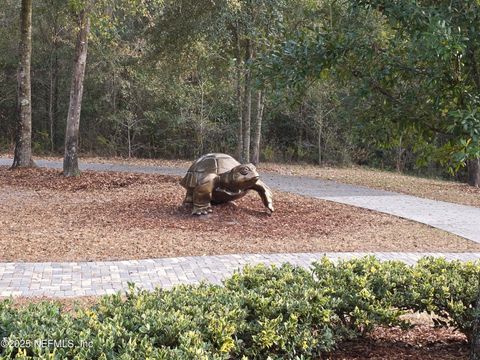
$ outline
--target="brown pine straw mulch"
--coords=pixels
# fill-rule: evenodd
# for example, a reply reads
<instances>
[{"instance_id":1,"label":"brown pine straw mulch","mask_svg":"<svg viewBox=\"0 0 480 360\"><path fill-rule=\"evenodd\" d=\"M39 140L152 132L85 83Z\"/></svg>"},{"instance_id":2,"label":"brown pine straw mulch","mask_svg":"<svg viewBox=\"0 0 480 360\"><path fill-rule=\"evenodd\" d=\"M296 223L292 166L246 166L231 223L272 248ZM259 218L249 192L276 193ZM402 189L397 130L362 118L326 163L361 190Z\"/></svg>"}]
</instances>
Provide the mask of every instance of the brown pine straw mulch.
<instances>
[{"instance_id":1,"label":"brown pine straw mulch","mask_svg":"<svg viewBox=\"0 0 480 360\"><path fill-rule=\"evenodd\" d=\"M345 251L480 251L480 245L434 228L388 215L336 203L279 192L274 193L275 214L267 214L257 194L251 193L237 202L214 207L214 213L206 217L190 216L190 210L181 206L185 191L178 183L180 178L169 176L140 174L85 172L78 178L64 178L57 169L19 169L12 171L0 166L0 261L66 261L136 259L161 257L242 253L267 253Z\"/></svg>"},{"instance_id":2,"label":"brown pine straw mulch","mask_svg":"<svg viewBox=\"0 0 480 360\"><path fill-rule=\"evenodd\" d=\"M435 328L430 325L419 325L407 330L403 330L399 328L377 328L370 335L365 338L341 344L338 349L329 355L326 359L345 360L384 360L388 359L401 360L455 360L468 359L469 350L466 339L464 335L451 329Z\"/></svg>"}]
</instances>

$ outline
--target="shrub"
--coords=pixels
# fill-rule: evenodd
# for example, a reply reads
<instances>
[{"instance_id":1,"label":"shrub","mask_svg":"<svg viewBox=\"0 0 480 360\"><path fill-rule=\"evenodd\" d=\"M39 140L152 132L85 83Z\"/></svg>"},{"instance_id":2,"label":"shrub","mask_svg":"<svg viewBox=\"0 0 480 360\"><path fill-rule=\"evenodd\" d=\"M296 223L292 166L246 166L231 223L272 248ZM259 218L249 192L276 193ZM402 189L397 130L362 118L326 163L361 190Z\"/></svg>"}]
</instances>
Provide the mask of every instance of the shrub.
<instances>
[{"instance_id":1,"label":"shrub","mask_svg":"<svg viewBox=\"0 0 480 360\"><path fill-rule=\"evenodd\" d=\"M223 286L202 284L197 286L178 286L171 290L141 291L132 286L125 295L118 294L101 298L97 305L70 313L62 312L60 305L51 301L16 309L9 300L0 302L0 339L7 338L8 344L3 343L0 352L1 358L86 359L247 359L317 358L334 348L338 342L366 334L377 325L388 326L402 324L398 317L405 311L427 311L437 316L436 325L456 327L470 338L480 267L477 263L448 262L443 259L424 258L412 267L399 262L381 262L371 257L335 263L325 258L312 265L312 271L289 265L246 267L225 281ZM47 339L58 343L39 344L34 341Z\"/></svg>"},{"instance_id":2,"label":"shrub","mask_svg":"<svg viewBox=\"0 0 480 360\"><path fill-rule=\"evenodd\" d=\"M381 262L373 257L365 257L365 258L341 261L336 265L325 257L321 262L313 263L313 272L317 279L317 286L325 291L325 295L332 299L332 309L341 321L343 327L338 329L346 331L344 336L350 338L365 334L372 330L374 326L381 325L390 326L403 324L398 317L404 313L397 306L399 296L398 290L407 288L411 278L409 267L402 262Z\"/></svg>"},{"instance_id":3,"label":"shrub","mask_svg":"<svg viewBox=\"0 0 480 360\"><path fill-rule=\"evenodd\" d=\"M465 334L470 341L472 333L476 297L479 291L480 267L479 263L455 261L447 261L443 258L426 257L422 259L414 266L413 281L409 290L405 292L405 306L415 311L425 311L437 316L434 320L437 326L452 326Z\"/></svg>"},{"instance_id":4,"label":"shrub","mask_svg":"<svg viewBox=\"0 0 480 360\"><path fill-rule=\"evenodd\" d=\"M331 308L331 299L325 295L324 289L318 288L311 272L301 268L284 265L280 268L260 266L247 267L240 273L235 274L229 279L225 281L225 289L233 296L237 295L240 300L242 308L247 311L247 327L240 338L243 345L242 355L258 358L266 358L272 354L296 356L318 354L322 351L331 350L336 342L334 337L335 327L338 322Z\"/></svg>"}]
</instances>

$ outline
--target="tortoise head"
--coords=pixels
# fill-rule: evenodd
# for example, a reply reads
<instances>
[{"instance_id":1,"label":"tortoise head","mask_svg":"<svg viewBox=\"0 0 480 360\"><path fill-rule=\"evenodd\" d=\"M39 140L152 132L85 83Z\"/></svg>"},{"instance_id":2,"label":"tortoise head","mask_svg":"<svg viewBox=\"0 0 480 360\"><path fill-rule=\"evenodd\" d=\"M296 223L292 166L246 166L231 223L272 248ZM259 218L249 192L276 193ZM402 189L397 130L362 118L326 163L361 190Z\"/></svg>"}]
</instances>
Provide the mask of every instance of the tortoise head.
<instances>
[{"instance_id":1,"label":"tortoise head","mask_svg":"<svg viewBox=\"0 0 480 360\"><path fill-rule=\"evenodd\" d=\"M230 185L235 187L239 190L243 190L248 188L255 184L259 178L259 175L254 165L252 164L242 164L233 168L230 173Z\"/></svg>"}]
</instances>

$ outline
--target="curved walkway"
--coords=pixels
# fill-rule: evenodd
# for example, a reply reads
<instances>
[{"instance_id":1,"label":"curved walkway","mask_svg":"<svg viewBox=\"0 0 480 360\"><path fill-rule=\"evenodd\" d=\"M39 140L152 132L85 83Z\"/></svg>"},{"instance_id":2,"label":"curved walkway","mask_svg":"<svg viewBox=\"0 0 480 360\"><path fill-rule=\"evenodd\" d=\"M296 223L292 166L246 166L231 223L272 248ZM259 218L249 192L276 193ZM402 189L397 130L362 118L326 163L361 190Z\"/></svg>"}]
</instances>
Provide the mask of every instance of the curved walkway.
<instances>
[{"instance_id":1,"label":"curved walkway","mask_svg":"<svg viewBox=\"0 0 480 360\"><path fill-rule=\"evenodd\" d=\"M308 268L312 262L324 256L334 259L344 259L372 254L383 260L398 260L413 263L423 256L443 256L451 260L480 260L480 253L308 253L306 254L251 254L117 261L54 263L0 263L0 297L11 296L33 296L66 297L101 295L116 292L127 288L129 282L134 282L141 288L152 289L158 286L167 288L177 284L190 284L205 281L217 283L244 265L261 263L276 264L287 262ZM280 190L361 207L398 216L430 225L450 232L480 243L480 208L424 199L395 193L311 178L263 174L262 177L272 188ZM82 170L133 172L181 175L185 174L185 169L160 167L85 163L80 165ZM36 164L44 167L61 168L61 161L40 161ZM0 159L0 165L11 165L12 159Z\"/></svg>"},{"instance_id":2,"label":"curved walkway","mask_svg":"<svg viewBox=\"0 0 480 360\"><path fill-rule=\"evenodd\" d=\"M151 290L157 287L169 288L179 284L196 284L203 281L219 284L225 278L229 276L235 271L248 264L252 265L261 263L279 265L286 262L303 267L309 268L311 263L325 256L333 260L348 259L370 255L375 255L380 261L397 260L412 264L424 256L442 256L450 260L472 261L480 260L480 253L298 253L294 254L252 254L209 256L168 258L139 260L88 262L45 263L0 263L0 297L15 296L42 297L65 297L94 296L110 294L127 289L129 282L133 282L140 288Z\"/></svg>"}]
</instances>

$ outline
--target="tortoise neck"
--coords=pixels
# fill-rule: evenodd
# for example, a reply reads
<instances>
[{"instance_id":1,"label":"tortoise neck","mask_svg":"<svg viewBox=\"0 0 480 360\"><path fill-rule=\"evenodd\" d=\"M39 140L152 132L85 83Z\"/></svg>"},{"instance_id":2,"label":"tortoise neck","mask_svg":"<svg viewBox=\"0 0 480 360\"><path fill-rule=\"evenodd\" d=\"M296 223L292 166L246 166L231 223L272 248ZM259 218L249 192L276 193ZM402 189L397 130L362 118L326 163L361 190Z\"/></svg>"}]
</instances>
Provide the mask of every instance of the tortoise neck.
<instances>
[{"instance_id":1,"label":"tortoise neck","mask_svg":"<svg viewBox=\"0 0 480 360\"><path fill-rule=\"evenodd\" d=\"M226 172L224 173L219 175L219 176L216 180L218 185L220 183L224 186L229 187L229 186L231 182L231 172Z\"/></svg>"}]
</instances>

